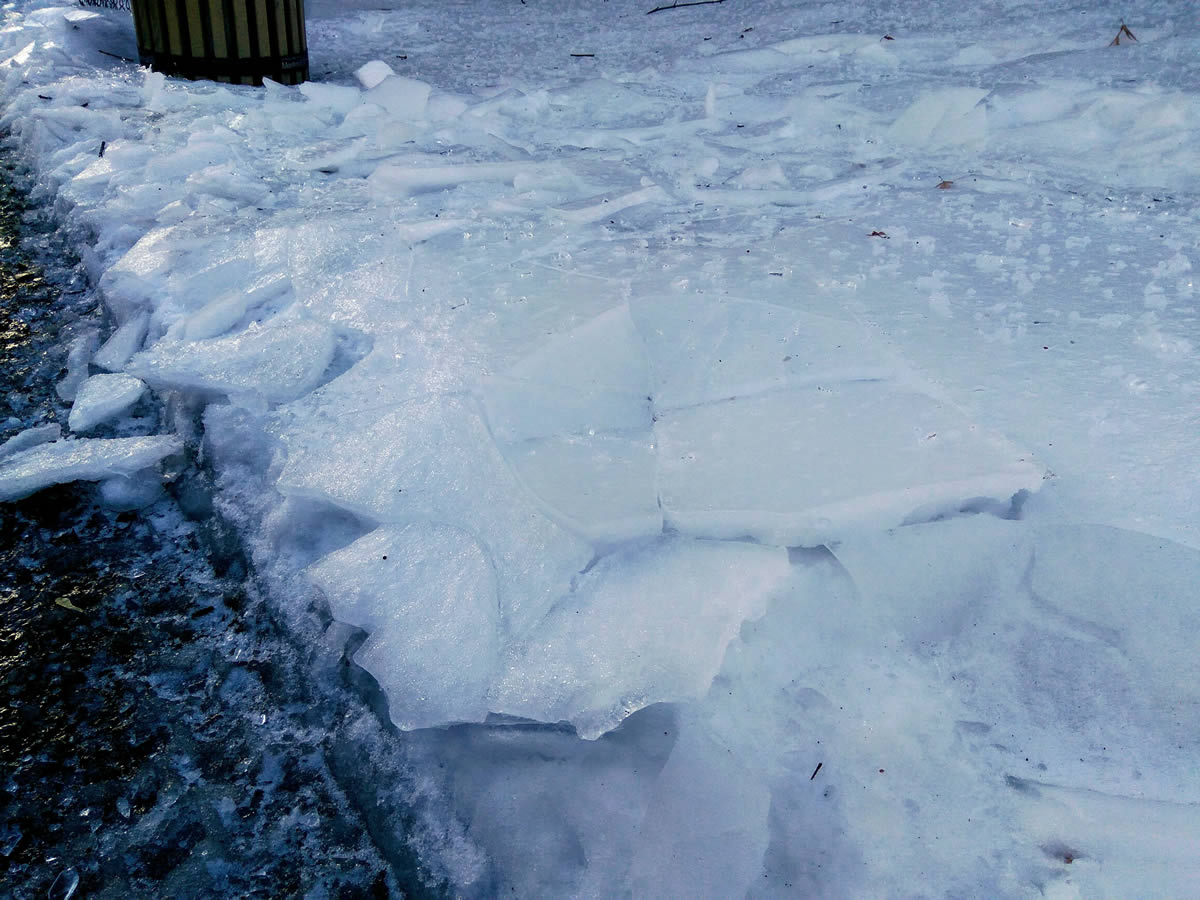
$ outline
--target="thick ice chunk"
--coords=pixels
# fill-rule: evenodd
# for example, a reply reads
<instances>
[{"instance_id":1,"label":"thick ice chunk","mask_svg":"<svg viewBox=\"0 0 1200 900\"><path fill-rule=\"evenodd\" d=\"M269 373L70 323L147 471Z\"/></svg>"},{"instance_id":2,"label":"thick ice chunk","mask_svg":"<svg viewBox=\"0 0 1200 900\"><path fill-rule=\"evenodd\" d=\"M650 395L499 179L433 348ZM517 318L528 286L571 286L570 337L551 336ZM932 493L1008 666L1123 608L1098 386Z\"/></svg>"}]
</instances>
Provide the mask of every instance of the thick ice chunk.
<instances>
[{"instance_id":1,"label":"thick ice chunk","mask_svg":"<svg viewBox=\"0 0 1200 900\"><path fill-rule=\"evenodd\" d=\"M890 128L891 137L901 143L925 146L941 146L973 143L983 139L987 132L987 111L981 102L987 95L987 90L971 87L954 87L935 90L923 94L900 114Z\"/></svg>"},{"instance_id":2,"label":"thick ice chunk","mask_svg":"<svg viewBox=\"0 0 1200 900\"><path fill-rule=\"evenodd\" d=\"M1007 500L1020 490L1036 490L1042 483L1042 470L1012 445L979 429L954 410L923 394L886 382L858 382L827 388L796 389L661 413L655 427L659 456L659 489L667 522L686 534L722 538L750 536L772 544L816 545L865 529L880 530L957 509L975 499Z\"/></svg>"},{"instance_id":3,"label":"thick ice chunk","mask_svg":"<svg viewBox=\"0 0 1200 900\"><path fill-rule=\"evenodd\" d=\"M0 502L21 499L51 485L80 480L96 481L117 475L131 475L156 464L165 457L182 450L182 441L176 436L151 436L133 438L62 440L41 445L13 455L0 462Z\"/></svg>"},{"instance_id":4,"label":"thick ice chunk","mask_svg":"<svg viewBox=\"0 0 1200 900\"><path fill-rule=\"evenodd\" d=\"M376 59L364 64L355 71L355 76L364 89L368 90L376 86L387 78L395 74L393 69L384 61Z\"/></svg>"},{"instance_id":5,"label":"thick ice chunk","mask_svg":"<svg viewBox=\"0 0 1200 900\"><path fill-rule=\"evenodd\" d=\"M336 619L364 628L370 635L354 659L376 678L388 697L391 719L399 728L408 729L482 720L487 712L485 697L497 662L500 627L495 575L488 556L478 542L463 530L445 525L415 524L404 526L383 526L308 568L308 577L324 591Z\"/></svg>"},{"instance_id":6,"label":"thick ice chunk","mask_svg":"<svg viewBox=\"0 0 1200 900\"><path fill-rule=\"evenodd\" d=\"M96 351L98 343L98 333L93 329L89 329L74 338L69 345L66 363L67 373L56 386L56 392L62 400L72 401L80 386L88 378L88 367L92 357Z\"/></svg>"},{"instance_id":7,"label":"thick ice chunk","mask_svg":"<svg viewBox=\"0 0 1200 900\"><path fill-rule=\"evenodd\" d=\"M314 105L330 109L339 114L345 115L361 101L362 94L359 90L351 86L345 86L312 82L305 82L299 86L298 90Z\"/></svg>"},{"instance_id":8,"label":"thick ice chunk","mask_svg":"<svg viewBox=\"0 0 1200 900\"><path fill-rule=\"evenodd\" d=\"M59 440L62 434L61 426L56 423L51 423L29 428L22 431L0 444L0 460L43 444Z\"/></svg>"},{"instance_id":9,"label":"thick ice chunk","mask_svg":"<svg viewBox=\"0 0 1200 900\"><path fill-rule=\"evenodd\" d=\"M331 329L314 322L293 322L251 327L240 333L220 338L188 342L164 341L132 358L126 370L155 387L226 394L232 397L259 397L268 402L281 402L294 399L315 388L335 353L335 339Z\"/></svg>"},{"instance_id":10,"label":"thick ice chunk","mask_svg":"<svg viewBox=\"0 0 1200 900\"><path fill-rule=\"evenodd\" d=\"M122 370L132 356L141 348L147 334L149 314L142 312L134 315L115 330L94 355L92 362L96 366L109 372L116 372Z\"/></svg>"},{"instance_id":11,"label":"thick ice chunk","mask_svg":"<svg viewBox=\"0 0 1200 900\"><path fill-rule=\"evenodd\" d=\"M788 386L886 378L894 373L877 343L861 326L760 302L677 295L636 298L629 307L649 354L652 373L652 392L656 409L670 409L732 398Z\"/></svg>"},{"instance_id":12,"label":"thick ice chunk","mask_svg":"<svg viewBox=\"0 0 1200 900\"><path fill-rule=\"evenodd\" d=\"M125 412L140 400L146 389L146 384L136 377L120 374L103 374L90 377L78 388L67 423L73 432L87 431Z\"/></svg>"},{"instance_id":13,"label":"thick ice chunk","mask_svg":"<svg viewBox=\"0 0 1200 900\"><path fill-rule=\"evenodd\" d=\"M496 569L504 625L512 634L527 630L568 589L572 577L588 563L594 553L589 544L551 520L538 509L500 455L472 398L462 395L427 397L378 409L298 418L283 436L288 448L288 461L277 483L281 492L324 499L380 523L436 522L456 526L475 536L486 549Z\"/></svg>"},{"instance_id":14,"label":"thick ice chunk","mask_svg":"<svg viewBox=\"0 0 1200 900\"><path fill-rule=\"evenodd\" d=\"M393 118L409 121L419 121L424 119L431 88L430 84L417 80L393 74L387 76L365 92L364 99L381 107Z\"/></svg>"},{"instance_id":15,"label":"thick ice chunk","mask_svg":"<svg viewBox=\"0 0 1200 900\"><path fill-rule=\"evenodd\" d=\"M661 533L662 515L657 502L656 461L652 434L648 431L634 436L608 434L604 435L553 437L529 441L506 448L506 456L524 485L547 506L552 516L591 540L606 545Z\"/></svg>"},{"instance_id":16,"label":"thick ice chunk","mask_svg":"<svg viewBox=\"0 0 1200 900\"><path fill-rule=\"evenodd\" d=\"M493 711L547 721L569 720L584 738L595 738L619 724L625 717L649 704L703 696L719 669L727 646L744 621L764 613L771 591L786 578L789 568L785 550L746 543L697 541L677 538L607 556L582 578L576 591L563 599L527 637L508 649L492 699Z\"/></svg>"}]
</instances>

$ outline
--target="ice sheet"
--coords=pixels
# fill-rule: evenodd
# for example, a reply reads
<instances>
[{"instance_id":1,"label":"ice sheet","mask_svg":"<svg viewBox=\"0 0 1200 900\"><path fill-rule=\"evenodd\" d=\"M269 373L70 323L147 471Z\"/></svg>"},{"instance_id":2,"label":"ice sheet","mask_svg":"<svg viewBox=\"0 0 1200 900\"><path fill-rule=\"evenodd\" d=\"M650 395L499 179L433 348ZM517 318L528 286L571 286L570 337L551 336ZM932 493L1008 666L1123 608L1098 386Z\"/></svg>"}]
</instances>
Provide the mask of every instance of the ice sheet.
<instances>
[{"instance_id":1,"label":"ice sheet","mask_svg":"<svg viewBox=\"0 0 1200 900\"><path fill-rule=\"evenodd\" d=\"M657 460L652 435L648 430L636 436L610 435L552 437L523 442L506 448L506 458L525 487L545 505L550 515L592 541L608 546L661 533L663 519L657 496L656 471Z\"/></svg>"},{"instance_id":2,"label":"ice sheet","mask_svg":"<svg viewBox=\"0 0 1200 900\"><path fill-rule=\"evenodd\" d=\"M56 423L49 423L25 429L0 444L0 460L40 445L59 440L62 435L62 427Z\"/></svg>"},{"instance_id":3,"label":"ice sheet","mask_svg":"<svg viewBox=\"0 0 1200 900\"><path fill-rule=\"evenodd\" d=\"M424 521L455 526L474 536L486 550L496 570L503 625L511 635L527 631L568 588L572 579L594 554L589 544L552 521L536 507L497 451L473 399L459 395L428 397L365 413L300 420L301 430L283 434L289 455L277 486L285 493L325 499L372 521L396 524Z\"/></svg>"},{"instance_id":4,"label":"ice sheet","mask_svg":"<svg viewBox=\"0 0 1200 900\"><path fill-rule=\"evenodd\" d=\"M127 371L157 388L224 394L236 399L255 398L272 403L295 399L315 388L333 358L336 345L334 334L329 328L314 322L273 323L260 327L252 326L243 332L226 337L184 342L163 341L135 356L127 365Z\"/></svg>"},{"instance_id":5,"label":"ice sheet","mask_svg":"<svg viewBox=\"0 0 1200 900\"><path fill-rule=\"evenodd\" d=\"M82 383L76 393L68 420L69 428L75 432L85 432L124 413L140 400L146 389L145 383L132 376L119 374L93 375Z\"/></svg>"},{"instance_id":6,"label":"ice sheet","mask_svg":"<svg viewBox=\"0 0 1200 900\"><path fill-rule=\"evenodd\" d=\"M414 524L381 527L345 548L327 556L307 570L308 577L323 590L337 619L363 628L369 633L365 644L355 653L355 660L376 678L388 697L391 720L403 730L482 720L487 713L486 694L497 663L500 627L495 574L488 555L475 539L460 529L444 525Z\"/></svg>"},{"instance_id":7,"label":"ice sheet","mask_svg":"<svg viewBox=\"0 0 1200 900\"><path fill-rule=\"evenodd\" d=\"M702 696L719 668L726 647L744 620L761 616L774 588L788 575L787 555L782 550L743 543L665 539L642 549L621 551L605 558L580 579L576 591L553 608L542 622L506 652L491 700L493 711L546 721L569 720L584 738L596 738L634 712L650 704Z\"/></svg>"},{"instance_id":8,"label":"ice sheet","mask_svg":"<svg viewBox=\"0 0 1200 900\"><path fill-rule=\"evenodd\" d=\"M896 373L877 339L858 324L802 313L769 303L699 296L637 296L629 307L650 356L653 375L652 393L656 410L668 410L718 401L785 387L815 384L829 385L847 381L885 379Z\"/></svg>"},{"instance_id":9,"label":"ice sheet","mask_svg":"<svg viewBox=\"0 0 1200 900\"><path fill-rule=\"evenodd\" d=\"M649 391L650 381L646 355L626 305L621 305L537 349L504 373L484 382L482 391L491 427L499 441L510 443L529 439L604 431L648 430L650 423Z\"/></svg>"},{"instance_id":10,"label":"ice sheet","mask_svg":"<svg viewBox=\"0 0 1200 900\"><path fill-rule=\"evenodd\" d=\"M778 545L816 545L860 531L876 531L954 510L979 497L1002 501L1023 490L1038 490L1043 472L1023 453L1003 439L990 435L935 399L891 383L861 382L778 392L662 413L654 427L660 463L659 485L666 521L685 533L722 538L749 536Z\"/></svg>"},{"instance_id":11,"label":"ice sheet","mask_svg":"<svg viewBox=\"0 0 1200 900\"><path fill-rule=\"evenodd\" d=\"M184 443L174 435L105 439L59 440L19 452L0 461L0 502L21 499L49 486L78 480L95 481L117 475L130 475L155 465L164 458L180 451Z\"/></svg>"}]
</instances>

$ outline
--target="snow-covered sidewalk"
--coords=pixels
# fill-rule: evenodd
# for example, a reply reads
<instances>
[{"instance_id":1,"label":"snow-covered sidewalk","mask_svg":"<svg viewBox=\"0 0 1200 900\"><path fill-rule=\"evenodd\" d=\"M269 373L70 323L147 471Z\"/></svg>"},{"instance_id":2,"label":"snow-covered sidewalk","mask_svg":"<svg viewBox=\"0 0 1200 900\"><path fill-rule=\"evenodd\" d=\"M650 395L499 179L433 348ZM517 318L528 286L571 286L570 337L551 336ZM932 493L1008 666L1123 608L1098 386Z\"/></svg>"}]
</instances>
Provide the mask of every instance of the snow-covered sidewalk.
<instances>
[{"instance_id":1,"label":"snow-covered sidewalk","mask_svg":"<svg viewBox=\"0 0 1200 900\"><path fill-rule=\"evenodd\" d=\"M466 840L425 850L430 865L466 896L512 889L522 896L1139 896L1182 896L1200 858L1200 679L1194 585L1200 584L1200 337L1193 266L1200 263L1200 42L1188 2L1147 4L1117 47L1120 11L920 2L894 15L778 1L710 4L648 15L641 3L309 4L313 83L252 89L173 81L116 60L132 53L127 21L60 3L15 3L0 34L4 126L72 230L113 321L108 341L77 337L63 396L76 398L73 431L116 420L148 385L174 409L177 436L24 434L0 461L0 498L83 476L129 500L131 475L191 442L218 477L217 508L239 527L281 609L299 619L314 599L368 636L354 658L378 680L400 729L491 722L424 736L449 765L432 790ZM574 725L572 734L496 726L520 720Z\"/></svg>"}]
</instances>

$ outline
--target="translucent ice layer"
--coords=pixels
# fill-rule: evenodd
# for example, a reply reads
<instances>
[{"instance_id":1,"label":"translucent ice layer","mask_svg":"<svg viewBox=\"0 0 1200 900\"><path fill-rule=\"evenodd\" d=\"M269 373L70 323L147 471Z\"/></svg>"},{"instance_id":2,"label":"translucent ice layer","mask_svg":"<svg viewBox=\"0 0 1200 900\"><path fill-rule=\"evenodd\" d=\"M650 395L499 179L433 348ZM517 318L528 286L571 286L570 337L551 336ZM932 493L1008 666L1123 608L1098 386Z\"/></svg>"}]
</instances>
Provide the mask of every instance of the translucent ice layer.
<instances>
[{"instance_id":1,"label":"translucent ice layer","mask_svg":"<svg viewBox=\"0 0 1200 900\"><path fill-rule=\"evenodd\" d=\"M74 399L68 421L71 430L77 432L87 431L123 413L133 406L145 394L146 384L139 379L132 376L117 374L91 376L79 386Z\"/></svg>"},{"instance_id":2,"label":"translucent ice layer","mask_svg":"<svg viewBox=\"0 0 1200 900\"><path fill-rule=\"evenodd\" d=\"M80 480L95 481L117 475L130 475L155 465L164 458L183 449L183 442L173 435L129 438L61 440L43 444L7 457L0 461L0 501L20 499L51 485Z\"/></svg>"}]
</instances>

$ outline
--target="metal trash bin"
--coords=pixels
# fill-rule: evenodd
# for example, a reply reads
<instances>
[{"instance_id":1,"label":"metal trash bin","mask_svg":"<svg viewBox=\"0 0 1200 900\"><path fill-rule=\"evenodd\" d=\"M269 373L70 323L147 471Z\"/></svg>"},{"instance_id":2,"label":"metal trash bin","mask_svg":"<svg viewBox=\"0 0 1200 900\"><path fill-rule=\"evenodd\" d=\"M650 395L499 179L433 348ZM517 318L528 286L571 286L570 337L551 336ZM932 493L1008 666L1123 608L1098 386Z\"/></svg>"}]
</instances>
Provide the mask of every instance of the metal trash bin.
<instances>
[{"instance_id":1,"label":"metal trash bin","mask_svg":"<svg viewBox=\"0 0 1200 900\"><path fill-rule=\"evenodd\" d=\"M303 0L131 0L140 62L163 74L237 84L262 85L264 77L285 84L298 84L308 79L308 61Z\"/></svg>"}]
</instances>

